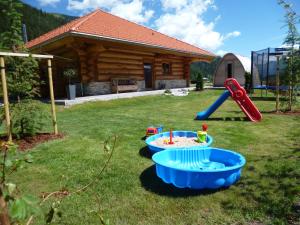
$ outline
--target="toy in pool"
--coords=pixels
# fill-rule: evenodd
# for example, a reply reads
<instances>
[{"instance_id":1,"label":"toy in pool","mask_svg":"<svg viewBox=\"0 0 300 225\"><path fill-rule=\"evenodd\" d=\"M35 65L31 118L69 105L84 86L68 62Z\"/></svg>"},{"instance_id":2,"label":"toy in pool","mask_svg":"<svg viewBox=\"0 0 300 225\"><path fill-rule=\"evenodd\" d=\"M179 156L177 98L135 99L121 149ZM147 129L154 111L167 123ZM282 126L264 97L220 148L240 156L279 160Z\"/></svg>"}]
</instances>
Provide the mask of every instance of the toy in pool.
<instances>
[{"instance_id":1,"label":"toy in pool","mask_svg":"<svg viewBox=\"0 0 300 225\"><path fill-rule=\"evenodd\" d=\"M192 148L196 146L183 146L179 147L175 144L168 144L166 140L170 141L169 140L170 136L170 132L164 132L162 133L156 134L149 137L145 141L149 149L152 153L155 153L166 149L170 149L174 148L178 149L183 148ZM172 131L172 135L173 141L174 143L177 137L180 137L193 138L197 140L197 134L196 132L188 131ZM207 147L211 145L213 141L213 138L209 135L208 134L206 139L207 139L205 143L196 143L197 147ZM160 138L165 139L162 141L166 143L167 144L159 145L155 144L154 142Z\"/></svg>"},{"instance_id":2,"label":"toy in pool","mask_svg":"<svg viewBox=\"0 0 300 225\"><path fill-rule=\"evenodd\" d=\"M234 183L240 178L242 169L246 162L245 158L241 154L228 150L208 147L206 148L180 149L171 149L155 153L152 157L152 159L156 164L156 173L165 183L169 183L179 188L204 189L217 189L223 187L228 187Z\"/></svg>"},{"instance_id":3,"label":"toy in pool","mask_svg":"<svg viewBox=\"0 0 300 225\"><path fill-rule=\"evenodd\" d=\"M202 143L206 142L207 136L207 131L208 127L207 124L203 124L202 127L202 131L197 131L198 141L198 142Z\"/></svg>"}]
</instances>

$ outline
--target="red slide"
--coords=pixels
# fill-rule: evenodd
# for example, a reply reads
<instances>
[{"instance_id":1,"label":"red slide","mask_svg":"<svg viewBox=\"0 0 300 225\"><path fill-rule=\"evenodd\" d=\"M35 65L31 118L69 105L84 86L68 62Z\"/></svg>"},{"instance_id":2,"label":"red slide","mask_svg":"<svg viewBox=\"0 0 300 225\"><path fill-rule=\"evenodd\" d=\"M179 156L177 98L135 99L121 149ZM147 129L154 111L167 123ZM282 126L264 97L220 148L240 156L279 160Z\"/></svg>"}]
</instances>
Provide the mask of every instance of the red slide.
<instances>
[{"instance_id":1,"label":"red slide","mask_svg":"<svg viewBox=\"0 0 300 225\"><path fill-rule=\"evenodd\" d=\"M230 78L225 81L224 85L228 90L230 92L231 96L236 102L242 110L251 121L256 122L260 121L262 119L262 115L261 114L257 108L248 96L244 88L238 83L236 79L232 78Z\"/></svg>"}]
</instances>

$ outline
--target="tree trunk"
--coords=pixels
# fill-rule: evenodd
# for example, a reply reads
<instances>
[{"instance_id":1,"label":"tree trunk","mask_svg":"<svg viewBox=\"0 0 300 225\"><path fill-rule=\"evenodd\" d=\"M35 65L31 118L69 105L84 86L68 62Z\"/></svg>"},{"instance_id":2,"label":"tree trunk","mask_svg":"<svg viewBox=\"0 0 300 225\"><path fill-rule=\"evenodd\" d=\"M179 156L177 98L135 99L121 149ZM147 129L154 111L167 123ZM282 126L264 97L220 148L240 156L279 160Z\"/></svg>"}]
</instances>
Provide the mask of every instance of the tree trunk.
<instances>
[{"instance_id":1,"label":"tree trunk","mask_svg":"<svg viewBox=\"0 0 300 225\"><path fill-rule=\"evenodd\" d=\"M1 193L0 200L0 224L3 225L10 225L10 222L8 210L6 202L2 194Z\"/></svg>"},{"instance_id":2,"label":"tree trunk","mask_svg":"<svg viewBox=\"0 0 300 225\"><path fill-rule=\"evenodd\" d=\"M289 94L288 101L288 111L291 111L292 107L292 83L290 79L289 85L288 96Z\"/></svg>"}]
</instances>

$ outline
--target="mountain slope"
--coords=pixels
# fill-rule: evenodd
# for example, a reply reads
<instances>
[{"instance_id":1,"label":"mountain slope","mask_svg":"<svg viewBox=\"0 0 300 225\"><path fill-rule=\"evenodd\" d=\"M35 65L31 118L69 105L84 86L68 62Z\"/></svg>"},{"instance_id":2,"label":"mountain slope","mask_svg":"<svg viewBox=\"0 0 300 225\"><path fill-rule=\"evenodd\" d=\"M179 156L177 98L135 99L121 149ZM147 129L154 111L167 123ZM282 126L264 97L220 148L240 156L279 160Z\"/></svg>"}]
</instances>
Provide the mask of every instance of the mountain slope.
<instances>
[{"instance_id":1,"label":"mountain slope","mask_svg":"<svg viewBox=\"0 0 300 225\"><path fill-rule=\"evenodd\" d=\"M61 14L47 13L28 5L23 3L23 8L19 11L22 13L23 17L22 16L22 21L26 26L28 38L28 40L31 40L47 32L68 22L71 20L75 19L76 17L69 16Z\"/></svg>"}]
</instances>

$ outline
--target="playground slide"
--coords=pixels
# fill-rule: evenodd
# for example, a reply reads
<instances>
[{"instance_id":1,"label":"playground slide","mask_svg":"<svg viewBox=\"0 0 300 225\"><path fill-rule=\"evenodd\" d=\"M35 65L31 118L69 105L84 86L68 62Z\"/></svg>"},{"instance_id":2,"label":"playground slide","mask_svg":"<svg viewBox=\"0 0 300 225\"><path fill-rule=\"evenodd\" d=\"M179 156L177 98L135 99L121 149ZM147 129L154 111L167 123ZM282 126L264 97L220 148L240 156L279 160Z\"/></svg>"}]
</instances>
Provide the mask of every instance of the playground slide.
<instances>
[{"instance_id":1,"label":"playground slide","mask_svg":"<svg viewBox=\"0 0 300 225\"><path fill-rule=\"evenodd\" d=\"M256 107L248 96L244 88L240 86L240 85L235 79L231 78L230 78L226 80L224 84L227 89L207 110L197 113L196 118L194 119L202 120L207 119L224 101L230 96L232 97L242 110L249 119L254 122L260 121L262 119L262 115Z\"/></svg>"},{"instance_id":2,"label":"playground slide","mask_svg":"<svg viewBox=\"0 0 300 225\"><path fill-rule=\"evenodd\" d=\"M257 108L248 96L244 88L240 86L240 85L235 79L231 78L230 78L226 80L224 85L229 91L231 95L231 96L239 106L241 109L245 114L252 122L256 122L261 120L262 119L262 115L261 114Z\"/></svg>"},{"instance_id":3,"label":"playground slide","mask_svg":"<svg viewBox=\"0 0 300 225\"><path fill-rule=\"evenodd\" d=\"M207 110L197 113L196 118L194 119L200 120L204 120L208 118L209 118L209 116L217 110L217 108L221 106L227 99L230 95L231 95L229 91L226 90Z\"/></svg>"}]
</instances>

